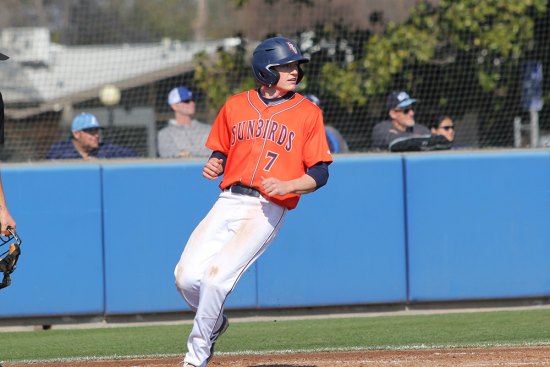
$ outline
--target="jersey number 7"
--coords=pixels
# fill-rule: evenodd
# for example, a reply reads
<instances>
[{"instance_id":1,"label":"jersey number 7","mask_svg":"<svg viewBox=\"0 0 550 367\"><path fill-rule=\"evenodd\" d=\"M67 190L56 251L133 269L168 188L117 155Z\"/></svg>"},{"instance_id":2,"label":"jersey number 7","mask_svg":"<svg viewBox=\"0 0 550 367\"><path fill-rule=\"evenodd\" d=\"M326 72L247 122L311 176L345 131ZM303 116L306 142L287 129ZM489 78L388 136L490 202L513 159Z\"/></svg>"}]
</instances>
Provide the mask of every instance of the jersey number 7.
<instances>
[{"instance_id":1,"label":"jersey number 7","mask_svg":"<svg viewBox=\"0 0 550 367\"><path fill-rule=\"evenodd\" d=\"M277 159L279 155L280 154L270 151L269 150L266 154L266 158L270 159L269 160L263 170L266 171L270 171L271 168Z\"/></svg>"}]
</instances>

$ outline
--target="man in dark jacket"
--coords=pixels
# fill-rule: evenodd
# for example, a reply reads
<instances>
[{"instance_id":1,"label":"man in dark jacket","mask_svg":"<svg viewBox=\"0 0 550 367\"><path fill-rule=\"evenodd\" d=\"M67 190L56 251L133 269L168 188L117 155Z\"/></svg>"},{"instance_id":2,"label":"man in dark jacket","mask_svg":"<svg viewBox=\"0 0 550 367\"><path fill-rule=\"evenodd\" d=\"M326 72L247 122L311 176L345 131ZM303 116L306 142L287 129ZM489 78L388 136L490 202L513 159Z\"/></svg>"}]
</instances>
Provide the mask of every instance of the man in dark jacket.
<instances>
[{"instance_id":1,"label":"man in dark jacket","mask_svg":"<svg viewBox=\"0 0 550 367\"><path fill-rule=\"evenodd\" d=\"M72 123L72 136L67 140L58 142L52 145L47 156L48 159L83 159L88 160L102 158L113 158L136 157L136 152L132 149L112 144L100 144L100 131L102 128L94 115L87 113L82 113L75 117Z\"/></svg>"},{"instance_id":2,"label":"man in dark jacket","mask_svg":"<svg viewBox=\"0 0 550 367\"><path fill-rule=\"evenodd\" d=\"M372 147L381 150L390 150L390 144L396 139L420 136L429 137L431 134L429 129L422 125L415 123L414 116L414 105L417 101L409 96L408 92L402 91L394 91L387 97L387 106L388 114L390 119L381 122L374 126L372 137Z\"/></svg>"}]
</instances>

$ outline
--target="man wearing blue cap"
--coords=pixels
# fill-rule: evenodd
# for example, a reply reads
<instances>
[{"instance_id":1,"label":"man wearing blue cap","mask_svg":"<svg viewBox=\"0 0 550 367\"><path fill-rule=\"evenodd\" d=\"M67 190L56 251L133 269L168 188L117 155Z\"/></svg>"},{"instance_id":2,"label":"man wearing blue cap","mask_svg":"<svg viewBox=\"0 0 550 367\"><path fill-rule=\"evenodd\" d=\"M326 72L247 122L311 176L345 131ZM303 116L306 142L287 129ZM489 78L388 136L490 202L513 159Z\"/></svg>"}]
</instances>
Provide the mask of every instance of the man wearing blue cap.
<instances>
[{"instance_id":1,"label":"man wearing blue cap","mask_svg":"<svg viewBox=\"0 0 550 367\"><path fill-rule=\"evenodd\" d=\"M9 211L7 207L1 177L0 178L0 232L5 235L8 235L7 229L8 227L16 229L16 223ZM0 144L4 144L4 107L3 98L0 92ZM4 61L10 58L4 54L0 53L0 61Z\"/></svg>"},{"instance_id":2,"label":"man wearing blue cap","mask_svg":"<svg viewBox=\"0 0 550 367\"><path fill-rule=\"evenodd\" d=\"M138 154L132 149L123 147L108 143L102 144L100 140L100 132L102 128L95 116L89 113L81 113L73 119L71 129L71 137L67 140L58 142L52 145L47 155L47 159L83 159L88 160L102 158L117 158L134 157Z\"/></svg>"},{"instance_id":3,"label":"man wearing blue cap","mask_svg":"<svg viewBox=\"0 0 550 367\"><path fill-rule=\"evenodd\" d=\"M167 125L159 131L158 138L159 156L163 158L194 157L206 157L210 156L211 152L205 145L207 139L210 132L211 126L193 119L196 107L192 92L184 86L173 88L168 96L168 103L174 112L174 119L170 119Z\"/></svg>"},{"instance_id":4,"label":"man wearing blue cap","mask_svg":"<svg viewBox=\"0 0 550 367\"><path fill-rule=\"evenodd\" d=\"M372 135L372 148L383 150L388 150L390 145L395 139L416 136L428 136L431 134L429 129L422 125L415 123L414 116L414 108L413 104L418 101L410 97L408 93L404 91L393 91L387 98L387 108L390 119L381 122L375 125Z\"/></svg>"}]
</instances>

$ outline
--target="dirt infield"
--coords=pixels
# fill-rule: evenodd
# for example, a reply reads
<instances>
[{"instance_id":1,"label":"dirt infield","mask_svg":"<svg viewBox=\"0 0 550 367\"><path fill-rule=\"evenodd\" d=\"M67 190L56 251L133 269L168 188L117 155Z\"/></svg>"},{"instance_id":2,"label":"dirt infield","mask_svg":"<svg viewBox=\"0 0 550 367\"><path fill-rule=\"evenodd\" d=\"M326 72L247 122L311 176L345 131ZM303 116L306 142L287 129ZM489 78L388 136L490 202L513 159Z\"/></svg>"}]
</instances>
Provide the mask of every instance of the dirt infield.
<instances>
[{"instance_id":1,"label":"dirt infield","mask_svg":"<svg viewBox=\"0 0 550 367\"><path fill-rule=\"evenodd\" d=\"M538 346L534 347L476 348L436 349L425 350L379 351L329 352L286 354L248 355L216 355L208 367L334 367L384 366L413 367L457 367L519 366L523 367L538 366L550 366L550 346ZM39 365L46 367L178 367L181 359L176 358L162 358L157 359L148 359L58 362ZM28 367L28 364L7 364L3 367Z\"/></svg>"}]
</instances>

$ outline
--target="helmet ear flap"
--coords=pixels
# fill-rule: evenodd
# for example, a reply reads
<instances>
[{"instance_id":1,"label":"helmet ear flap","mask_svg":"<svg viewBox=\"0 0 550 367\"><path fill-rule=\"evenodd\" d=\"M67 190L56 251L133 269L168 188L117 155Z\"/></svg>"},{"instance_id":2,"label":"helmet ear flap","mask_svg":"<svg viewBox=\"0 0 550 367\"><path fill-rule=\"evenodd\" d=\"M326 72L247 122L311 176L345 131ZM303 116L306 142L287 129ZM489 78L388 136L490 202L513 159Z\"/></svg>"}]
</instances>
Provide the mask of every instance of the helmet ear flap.
<instances>
[{"instance_id":1,"label":"helmet ear flap","mask_svg":"<svg viewBox=\"0 0 550 367\"><path fill-rule=\"evenodd\" d=\"M278 71L272 68L268 69L271 73L270 83L269 83L268 87L272 87L272 86L277 84L280 78L280 75Z\"/></svg>"},{"instance_id":2,"label":"helmet ear flap","mask_svg":"<svg viewBox=\"0 0 550 367\"><path fill-rule=\"evenodd\" d=\"M265 79L270 81L270 83L266 86L271 87L274 85L276 85L279 80L280 76L279 72L273 68L268 69L271 75L267 76L262 75ZM301 81L304 75L304 71L299 65L297 66L298 72L297 85Z\"/></svg>"},{"instance_id":3,"label":"helmet ear flap","mask_svg":"<svg viewBox=\"0 0 550 367\"><path fill-rule=\"evenodd\" d=\"M298 67L298 73L297 84L300 83L304 75L304 73L302 69L298 63L297 69Z\"/></svg>"},{"instance_id":4,"label":"helmet ear flap","mask_svg":"<svg viewBox=\"0 0 550 367\"><path fill-rule=\"evenodd\" d=\"M255 69L253 68L256 77L259 82L269 87L271 87L277 83L280 77L279 72L271 68L263 68Z\"/></svg>"}]
</instances>

